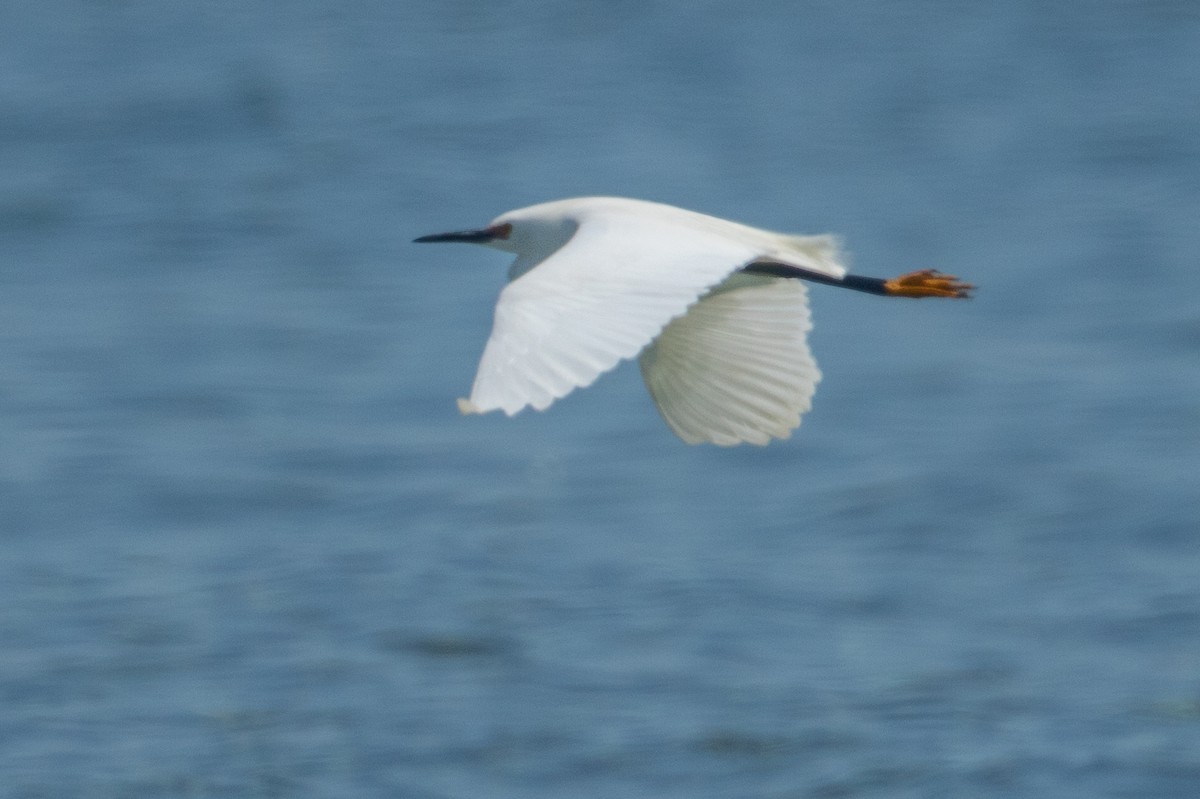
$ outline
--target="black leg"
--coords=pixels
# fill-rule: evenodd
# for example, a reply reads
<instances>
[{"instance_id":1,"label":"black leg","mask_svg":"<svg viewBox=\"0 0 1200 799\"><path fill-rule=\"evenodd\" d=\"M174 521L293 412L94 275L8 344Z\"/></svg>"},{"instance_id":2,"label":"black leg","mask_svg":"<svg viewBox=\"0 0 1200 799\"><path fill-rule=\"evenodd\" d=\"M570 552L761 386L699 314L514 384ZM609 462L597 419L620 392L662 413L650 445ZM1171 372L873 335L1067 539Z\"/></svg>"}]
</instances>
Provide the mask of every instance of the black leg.
<instances>
[{"instance_id":1,"label":"black leg","mask_svg":"<svg viewBox=\"0 0 1200 799\"><path fill-rule=\"evenodd\" d=\"M836 278L801 268L773 261L754 261L742 269L743 272L777 277L799 279L822 284L841 287L872 294L885 295L889 294L883 279L852 275Z\"/></svg>"}]
</instances>

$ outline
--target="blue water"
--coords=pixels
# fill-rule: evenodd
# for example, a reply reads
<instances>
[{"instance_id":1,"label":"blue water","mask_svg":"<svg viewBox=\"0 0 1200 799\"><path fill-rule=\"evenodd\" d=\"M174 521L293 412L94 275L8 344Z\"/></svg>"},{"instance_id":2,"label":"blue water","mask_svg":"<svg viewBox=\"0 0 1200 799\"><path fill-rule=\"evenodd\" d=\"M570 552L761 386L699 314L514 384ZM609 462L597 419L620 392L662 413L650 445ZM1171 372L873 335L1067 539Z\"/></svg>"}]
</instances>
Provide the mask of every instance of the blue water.
<instances>
[{"instance_id":1,"label":"blue water","mask_svg":"<svg viewBox=\"0 0 1200 799\"><path fill-rule=\"evenodd\" d=\"M0 30L0 795L18 797L997 797L1200 796L1200 14L1194 2L808 4L707 2L90 3L9 3ZM506 209L582 193L656 199L774 229L843 234L859 274L884 276L934 266L980 285L972 303L899 302L814 286L812 345L826 377L797 436L765 449L686 448L660 421L630 365L540 414L460 418L453 403L469 389L507 259L483 249L410 245L416 235L480 225Z\"/></svg>"}]
</instances>

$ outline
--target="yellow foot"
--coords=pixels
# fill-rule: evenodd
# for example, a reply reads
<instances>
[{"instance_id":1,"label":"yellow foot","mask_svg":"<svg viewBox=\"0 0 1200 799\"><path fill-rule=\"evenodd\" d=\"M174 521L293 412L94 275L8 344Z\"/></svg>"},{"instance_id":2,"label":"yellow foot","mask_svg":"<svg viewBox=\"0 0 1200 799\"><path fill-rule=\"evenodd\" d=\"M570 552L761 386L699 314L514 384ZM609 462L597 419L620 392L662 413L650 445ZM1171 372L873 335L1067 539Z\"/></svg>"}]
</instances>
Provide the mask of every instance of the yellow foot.
<instances>
[{"instance_id":1,"label":"yellow foot","mask_svg":"<svg viewBox=\"0 0 1200 799\"><path fill-rule=\"evenodd\" d=\"M908 273L886 281L885 288L888 295L918 298L929 297L968 298L975 286L959 281L954 275L946 275L931 269Z\"/></svg>"}]
</instances>

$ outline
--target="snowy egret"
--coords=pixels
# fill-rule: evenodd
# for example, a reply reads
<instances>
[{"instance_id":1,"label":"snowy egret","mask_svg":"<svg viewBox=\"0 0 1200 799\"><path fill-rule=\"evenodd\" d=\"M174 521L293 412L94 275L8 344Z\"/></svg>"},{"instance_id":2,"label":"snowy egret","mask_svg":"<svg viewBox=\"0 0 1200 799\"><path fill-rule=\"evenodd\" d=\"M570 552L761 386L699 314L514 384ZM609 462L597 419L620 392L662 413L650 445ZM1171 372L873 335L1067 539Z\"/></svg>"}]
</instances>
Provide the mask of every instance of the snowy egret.
<instances>
[{"instance_id":1,"label":"snowy egret","mask_svg":"<svg viewBox=\"0 0 1200 799\"><path fill-rule=\"evenodd\" d=\"M506 212L484 228L423 236L415 242L471 242L516 254L496 307L493 326L469 398L457 401L463 414L501 410L510 416L528 406L541 411L574 389L585 387L623 360L638 356L644 381L664 420L681 439L692 444L708 442L725 446L788 437L809 407L820 373L805 341L811 325L803 280L886 296L966 298L973 287L952 276L925 269L888 280L847 274L834 236L787 236L662 204L621 198L591 197L555 201Z\"/></svg>"}]
</instances>

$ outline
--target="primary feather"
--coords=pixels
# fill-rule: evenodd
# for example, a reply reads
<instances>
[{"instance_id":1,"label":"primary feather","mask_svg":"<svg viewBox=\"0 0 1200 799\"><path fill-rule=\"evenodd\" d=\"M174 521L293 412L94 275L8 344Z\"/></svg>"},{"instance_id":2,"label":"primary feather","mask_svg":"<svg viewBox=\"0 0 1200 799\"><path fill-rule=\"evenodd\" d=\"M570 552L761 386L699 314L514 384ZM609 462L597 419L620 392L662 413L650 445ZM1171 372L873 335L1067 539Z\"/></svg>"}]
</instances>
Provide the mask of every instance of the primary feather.
<instances>
[{"instance_id":1,"label":"primary feather","mask_svg":"<svg viewBox=\"0 0 1200 799\"><path fill-rule=\"evenodd\" d=\"M671 321L638 359L643 378L663 418L680 438L691 444L704 443L731 445L746 442L763 445L774 438L786 438L800 422L800 415L809 409L820 373L805 341L811 324L806 302L806 287L799 281L735 273L692 306L684 315Z\"/></svg>"}]
</instances>

